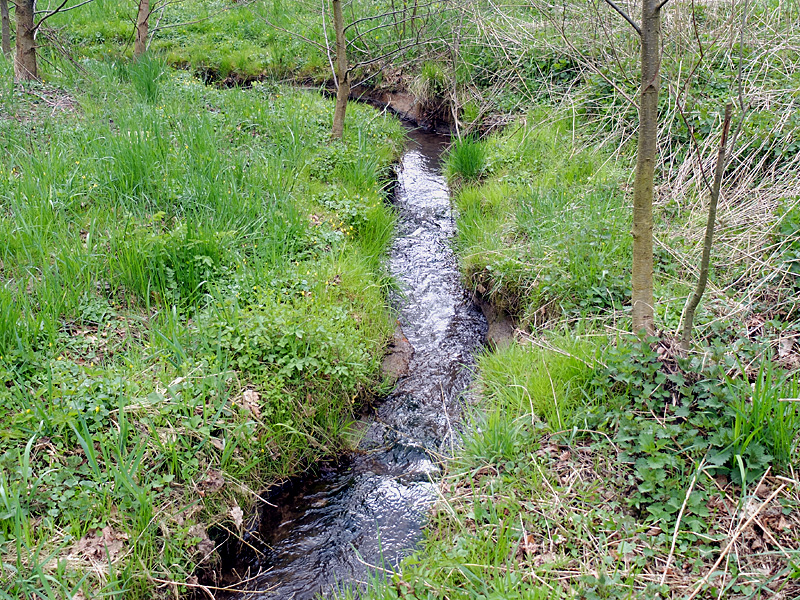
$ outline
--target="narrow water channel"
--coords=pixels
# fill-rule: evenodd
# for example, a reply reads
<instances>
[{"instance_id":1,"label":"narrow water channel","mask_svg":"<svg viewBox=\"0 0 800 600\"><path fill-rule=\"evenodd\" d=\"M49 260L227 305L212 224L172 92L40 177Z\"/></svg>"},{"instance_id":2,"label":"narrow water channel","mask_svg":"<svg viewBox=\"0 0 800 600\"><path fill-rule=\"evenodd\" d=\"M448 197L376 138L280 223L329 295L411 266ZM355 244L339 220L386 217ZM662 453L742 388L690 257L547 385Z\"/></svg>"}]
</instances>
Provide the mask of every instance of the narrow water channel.
<instances>
[{"instance_id":1,"label":"narrow water channel","mask_svg":"<svg viewBox=\"0 0 800 600\"><path fill-rule=\"evenodd\" d=\"M265 506L259 516L258 534L250 538L260 551L245 567L265 573L247 584L246 598L303 600L329 594L336 586L363 583L376 566L395 567L421 538L421 527L434 499L437 457L450 454L459 418L462 391L469 385L472 360L485 335L486 322L462 288L450 242L455 230L448 188L440 172L440 157L447 140L442 136L410 130L408 148L399 166L395 202L399 218L398 233L390 252L388 266L403 290L393 300L399 314L399 324L414 350L407 374L369 418L369 426L357 452L341 463L288 486L269 500L275 507Z\"/></svg>"}]
</instances>

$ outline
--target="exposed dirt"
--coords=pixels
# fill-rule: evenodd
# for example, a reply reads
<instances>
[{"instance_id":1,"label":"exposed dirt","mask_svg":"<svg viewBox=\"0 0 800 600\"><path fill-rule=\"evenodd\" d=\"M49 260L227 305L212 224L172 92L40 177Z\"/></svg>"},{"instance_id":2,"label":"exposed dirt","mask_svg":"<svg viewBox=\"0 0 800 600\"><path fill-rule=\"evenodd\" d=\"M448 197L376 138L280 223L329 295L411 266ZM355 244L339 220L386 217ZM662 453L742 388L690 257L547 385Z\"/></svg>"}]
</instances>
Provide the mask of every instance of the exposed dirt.
<instances>
[{"instance_id":1,"label":"exposed dirt","mask_svg":"<svg viewBox=\"0 0 800 600\"><path fill-rule=\"evenodd\" d=\"M488 324L488 330L486 336L486 343L494 350L505 347L512 343L515 337L515 333L517 329L511 316L500 310L477 294L473 294L473 302L480 308L486 319Z\"/></svg>"}]
</instances>

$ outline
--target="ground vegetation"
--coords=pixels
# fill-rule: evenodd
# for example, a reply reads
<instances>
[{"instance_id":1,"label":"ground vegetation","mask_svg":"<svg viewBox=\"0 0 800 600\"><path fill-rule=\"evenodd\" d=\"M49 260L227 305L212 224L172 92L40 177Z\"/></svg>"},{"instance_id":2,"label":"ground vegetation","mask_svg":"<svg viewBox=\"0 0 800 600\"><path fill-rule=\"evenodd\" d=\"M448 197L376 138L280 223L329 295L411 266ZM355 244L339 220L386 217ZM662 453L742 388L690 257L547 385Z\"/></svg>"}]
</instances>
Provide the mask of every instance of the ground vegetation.
<instances>
[{"instance_id":1,"label":"ground vegetation","mask_svg":"<svg viewBox=\"0 0 800 600\"><path fill-rule=\"evenodd\" d=\"M641 85L639 43L610 3L436 3L439 29L393 63L419 22L419 2L380 2L381 20L359 28L376 3L342 2L343 18L350 23L353 83L402 88L447 117L456 136L444 163L459 218L455 243L467 289L515 319L516 343L481 356L462 444L450 459L424 545L393 574L382 571L368 595L383 598L796 598L800 531L797 461L798 278L800 271L797 89L800 43L793 29L798 7L787 2L670 2L663 12L653 197L653 326L648 337L631 336L632 200ZM259 489L344 446L354 406L382 387L376 370L390 329L380 257L393 228L383 186L402 137L397 123L357 105L339 141L329 139L333 103L274 82L281 79L327 88L334 77L335 37L329 14L306 2L164 3L149 10L149 50L134 63L136 6L110 0L96 1L48 20L39 32L46 81L4 90L0 115L4 149L0 261L0 368L4 378L0 539L6 596L175 595L202 588L196 575L212 563L215 531L238 535ZM705 283L687 343L685 309L699 279ZM734 107L730 138L722 142L728 103ZM616 6L630 16L643 6L633 1Z\"/></svg>"},{"instance_id":2,"label":"ground vegetation","mask_svg":"<svg viewBox=\"0 0 800 600\"><path fill-rule=\"evenodd\" d=\"M384 296L391 287L380 262L394 226L386 189L404 136L399 123L364 106L355 106L341 141L329 142L331 103L316 93L265 83L238 90L208 86L188 72L170 69L158 55L142 55L138 60L82 58L73 53L77 68L65 59L48 66L42 81L4 89L0 100L3 158L0 180L0 407L0 549L2 556L0 595L5 598L175 597L199 589L198 577L212 571L219 537L238 534L264 488L346 447L355 411L383 387L378 367L394 324ZM11 82L12 63L4 61L2 77Z\"/></svg>"},{"instance_id":3,"label":"ground vegetation","mask_svg":"<svg viewBox=\"0 0 800 600\"><path fill-rule=\"evenodd\" d=\"M394 575L383 573L369 594L377 598L792 598L798 594L797 378L796 280L786 251L798 242L792 221L798 203L795 103L792 93L800 46L789 28L791 9L768 3L670 3L664 13L654 197L654 336L631 337L632 193L636 148L639 45L631 42L630 25L604 2L518 5L465 3L460 62L452 66L457 86L451 88L464 136L452 145L445 167L453 189L460 222L456 242L465 280L472 291L513 317L518 325L516 344L484 355L478 363L474 415L453 458L423 546ZM709 283L693 317L696 327L690 343L680 344L685 309L700 276ZM708 205L719 199L716 218L708 221ZM619 6L632 15L642 3Z\"/></svg>"}]
</instances>

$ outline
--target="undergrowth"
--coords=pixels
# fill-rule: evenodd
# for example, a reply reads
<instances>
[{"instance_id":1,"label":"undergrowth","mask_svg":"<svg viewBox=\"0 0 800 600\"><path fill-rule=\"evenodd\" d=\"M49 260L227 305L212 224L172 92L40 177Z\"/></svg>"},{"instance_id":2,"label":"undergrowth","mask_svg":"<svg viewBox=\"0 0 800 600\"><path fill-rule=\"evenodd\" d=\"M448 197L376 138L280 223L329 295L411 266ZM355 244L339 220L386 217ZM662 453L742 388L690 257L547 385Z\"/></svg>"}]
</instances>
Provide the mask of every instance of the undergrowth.
<instances>
[{"instance_id":1,"label":"undergrowth","mask_svg":"<svg viewBox=\"0 0 800 600\"><path fill-rule=\"evenodd\" d=\"M792 598L798 596L797 568L800 557L800 488L796 477L798 433L796 236L797 206L796 166L789 154L763 159L762 137L745 142L728 174L730 199L721 210L710 285L697 316L694 347L683 353L675 340L687 296L693 288L704 221L697 165L673 137L666 141L655 227L655 289L658 336L647 340L630 336L630 241L631 119L614 91L585 102L603 83L566 56L538 65L513 65L530 76L541 106L507 123L506 129L454 144L444 169L453 187L458 219L456 246L466 287L515 320L516 342L479 358L473 417L448 470L422 546L392 574L383 574L367 591L372 598L675 598ZM494 51L475 47L471 66L490 79L483 84L510 89L499 64L475 67ZM702 123L689 120L712 139L717 114L697 100ZM537 59L538 30L532 29L527 58ZM505 7L532 19L535 9ZM769 121L758 115L747 136ZM790 124L775 135L787 140L794 130ZM676 125L667 133L679 137L687 132ZM697 154L714 154L708 140ZM773 78L764 93L778 94ZM702 91L719 99L720 87ZM758 146L758 159L746 158Z\"/></svg>"},{"instance_id":2,"label":"undergrowth","mask_svg":"<svg viewBox=\"0 0 800 600\"><path fill-rule=\"evenodd\" d=\"M109 60L83 62L86 71L2 92L0 190L0 480L0 587L7 598L173 597L214 564L215 532L236 531L263 488L346 446L355 408L383 386L378 369L392 325L385 298L391 284L380 265L395 223L383 189L404 137L400 124L354 105L343 142L329 142L331 104L317 95L267 83L244 90L216 90L154 56L130 65ZM10 64L0 60L0 77L10 78Z\"/></svg>"},{"instance_id":3,"label":"undergrowth","mask_svg":"<svg viewBox=\"0 0 800 600\"><path fill-rule=\"evenodd\" d=\"M399 572L371 583L369 598L544 598L548 599L651 598L719 598L793 597L799 592L795 577L800 551L800 500L791 468L799 426L797 404L780 399L797 393L796 379L776 372L766 359L754 373L742 373L731 354L674 362L656 340L625 341L551 333L480 358L478 387L483 399L461 449L451 462L423 547L403 563Z\"/></svg>"}]
</instances>

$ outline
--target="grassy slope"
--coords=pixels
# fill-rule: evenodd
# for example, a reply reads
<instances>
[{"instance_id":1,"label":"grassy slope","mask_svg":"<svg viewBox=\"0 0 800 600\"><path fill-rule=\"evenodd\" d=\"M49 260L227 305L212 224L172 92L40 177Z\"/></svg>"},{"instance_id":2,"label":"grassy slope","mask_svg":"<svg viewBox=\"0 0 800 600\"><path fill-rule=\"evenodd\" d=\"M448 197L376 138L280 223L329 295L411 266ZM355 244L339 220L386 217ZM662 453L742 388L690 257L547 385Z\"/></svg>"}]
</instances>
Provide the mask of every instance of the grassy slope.
<instances>
[{"instance_id":1,"label":"grassy slope","mask_svg":"<svg viewBox=\"0 0 800 600\"><path fill-rule=\"evenodd\" d=\"M6 385L0 387L0 545L3 555L1 596L58 598L107 594L128 598L173 595L171 582L182 583L214 561L207 532L215 524L234 532L264 486L345 445L354 406L381 385L378 369L390 325L380 260L394 225L382 188L403 139L401 125L364 107L352 106L344 142L331 143L328 136L332 105L316 95L270 85L244 90L218 90L150 59L137 64L89 60L77 80L46 74L47 83L1 93L0 120L3 162L0 166L0 373ZM10 64L0 61L0 80L11 81Z\"/></svg>"},{"instance_id":2,"label":"grassy slope","mask_svg":"<svg viewBox=\"0 0 800 600\"><path fill-rule=\"evenodd\" d=\"M234 3L187 0L183 2L168 4L166 8L155 13L151 25L154 33L150 48L164 56L171 65L219 79L231 76L242 79L263 77L280 78L289 76L325 78L329 67L324 53L294 36L270 26L267 21L288 30L301 30L304 36L317 42L323 42L322 26L317 14L302 3L284 2L255 2L241 6ZM65 37L73 44L80 47L83 55L98 58L129 56L132 51L134 6L119 0L96 0L84 8L51 18L52 26L61 28Z\"/></svg>"},{"instance_id":3,"label":"grassy slope","mask_svg":"<svg viewBox=\"0 0 800 600\"><path fill-rule=\"evenodd\" d=\"M205 79L239 81L267 78L321 83L332 80L330 60L325 50L325 33L330 45L334 45L331 15L323 25L319 3L312 0L281 1L271 0L252 0L240 3L223 0L181 0L154 12L151 19L151 38L150 49L163 55L172 66L192 71ZM130 57L132 51L134 6L121 0L95 0L81 9L52 17L48 24L58 30L58 36L70 46L79 47L81 55L95 58ZM350 22L359 21L361 26L347 29L348 39L360 38L350 51L353 62L392 52L408 44L408 39L402 39L405 27L395 24L400 18L393 3L370 0L352 0L345 7L345 19ZM405 58L426 52L424 45L402 51ZM428 13L423 6L416 27L425 27L423 16ZM359 69L353 75L356 81L365 72L374 73L370 68Z\"/></svg>"}]
</instances>

